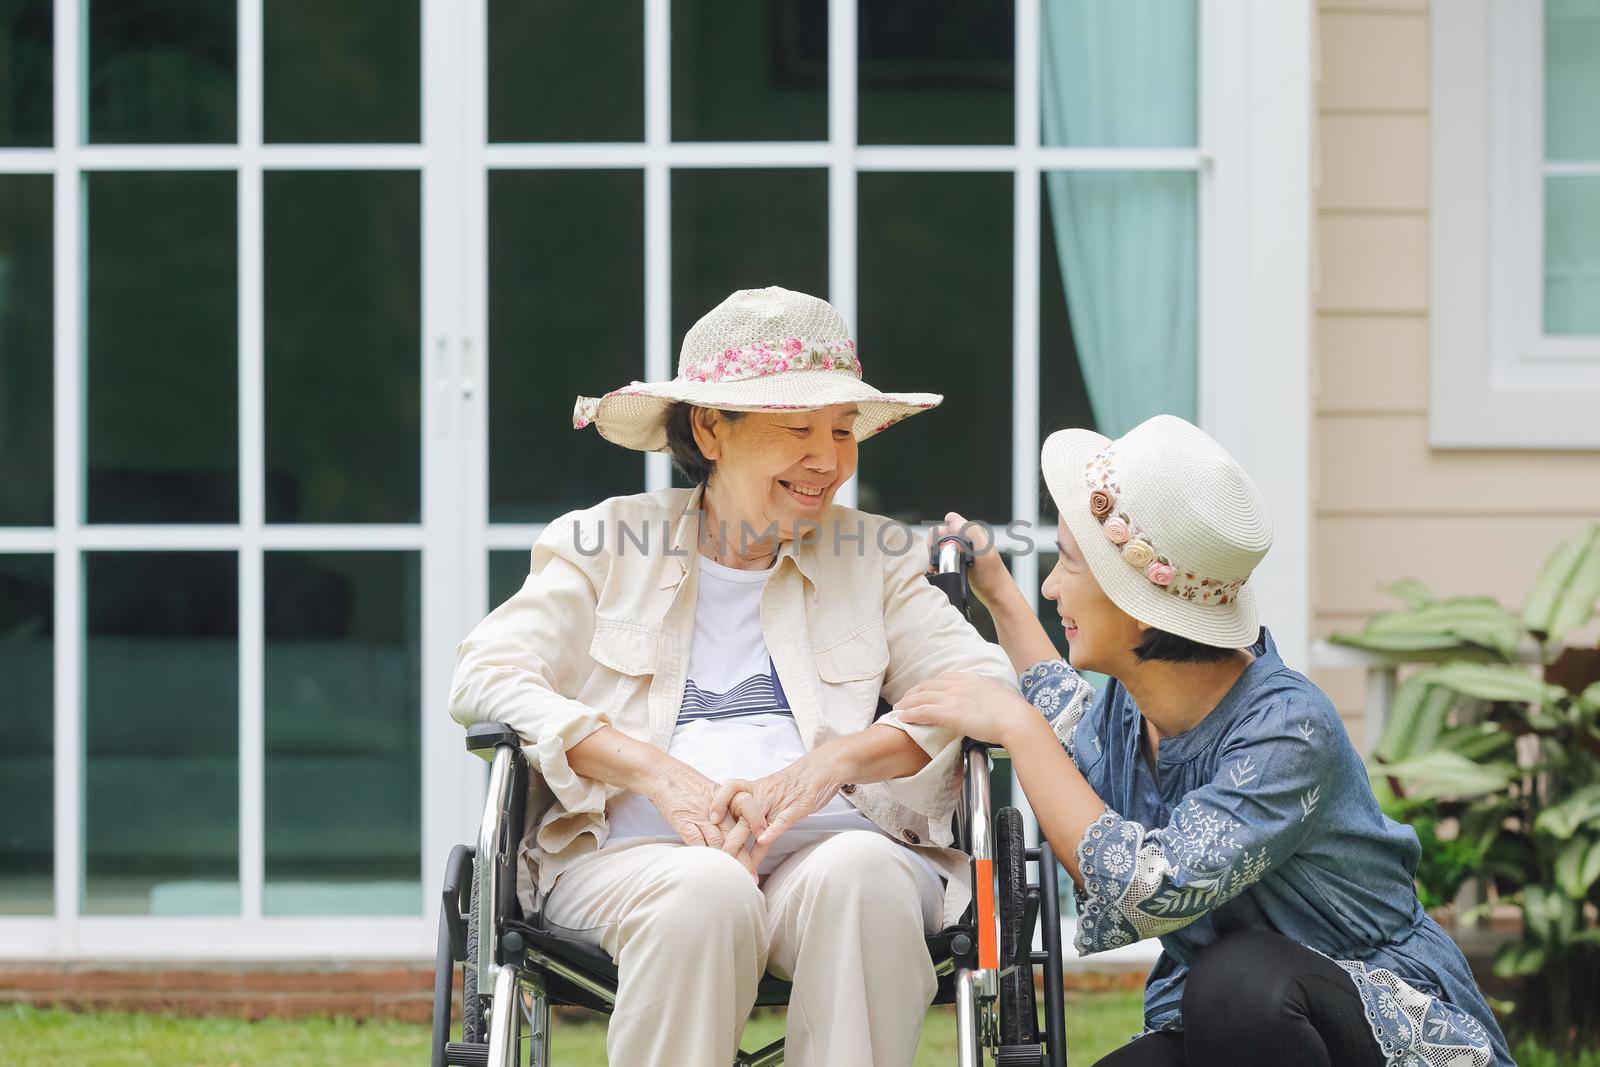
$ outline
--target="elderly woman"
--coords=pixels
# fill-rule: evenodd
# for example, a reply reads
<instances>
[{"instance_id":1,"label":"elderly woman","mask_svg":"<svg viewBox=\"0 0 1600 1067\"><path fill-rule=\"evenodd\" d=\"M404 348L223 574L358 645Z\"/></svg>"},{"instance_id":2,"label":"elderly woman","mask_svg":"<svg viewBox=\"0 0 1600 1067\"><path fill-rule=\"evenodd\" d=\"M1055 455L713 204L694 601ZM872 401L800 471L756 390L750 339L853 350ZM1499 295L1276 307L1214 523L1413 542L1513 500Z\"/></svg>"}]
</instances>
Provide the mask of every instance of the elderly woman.
<instances>
[{"instance_id":1,"label":"elderly woman","mask_svg":"<svg viewBox=\"0 0 1600 1067\"><path fill-rule=\"evenodd\" d=\"M1159 415L1114 442L1087 430L1061 430L1045 443L1041 469L1059 511L1060 558L1041 588L1063 618L1070 659L1061 659L996 555L982 553L971 578L1021 676L1025 698L976 676L956 674L917 686L901 703L902 721L943 726L1004 744L1041 826L1076 882L1079 902L1078 949L1087 954L1158 936L1163 950L1145 986L1145 1034L1099 1062L1104 1067L1312 1064L1357 1067L1510 1067L1506 1045L1459 949L1419 905L1412 879L1421 853L1415 832L1384 817L1333 704L1311 681L1285 665L1258 617L1250 575L1271 544L1271 520L1252 480L1214 440L1182 419ZM1100 671L1112 679L1096 696L1080 670Z\"/></svg>"},{"instance_id":2,"label":"elderly woman","mask_svg":"<svg viewBox=\"0 0 1600 1067\"><path fill-rule=\"evenodd\" d=\"M775 287L735 292L687 332L674 381L633 384L597 399L579 398L573 422L628 448L669 452L694 487L612 499L553 521L534 549L523 589L487 617L459 647L450 712L461 723L495 719L515 726L553 799L523 844L519 894L527 907L539 897L546 922L600 944L619 964L619 993L606 1044L613 1064L729 1065L764 970L793 981L786 1053L791 1064L910 1064L936 983L923 935L956 920L970 899L965 856L946 846L959 786L959 734L940 727L910 727L876 707L947 671L973 672L1015 695L1017 678L999 649L985 642L925 577L926 554L903 526L831 503L857 466L857 443L943 399L933 394L884 394L865 384L842 317L821 299Z\"/></svg>"}]
</instances>

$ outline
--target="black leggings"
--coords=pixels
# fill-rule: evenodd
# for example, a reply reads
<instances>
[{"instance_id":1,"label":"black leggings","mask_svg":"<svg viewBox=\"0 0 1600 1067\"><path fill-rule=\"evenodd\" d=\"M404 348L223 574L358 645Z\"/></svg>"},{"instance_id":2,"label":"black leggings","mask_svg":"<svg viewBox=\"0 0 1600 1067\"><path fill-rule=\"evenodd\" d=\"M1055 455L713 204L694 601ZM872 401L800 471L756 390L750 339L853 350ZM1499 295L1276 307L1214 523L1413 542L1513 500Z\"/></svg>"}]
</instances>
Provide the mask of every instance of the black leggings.
<instances>
[{"instance_id":1,"label":"black leggings","mask_svg":"<svg viewBox=\"0 0 1600 1067\"><path fill-rule=\"evenodd\" d=\"M1182 1001L1183 1032L1148 1033L1098 1061L1097 1067L1251 1067L1287 1064L1310 1067L1383 1067L1385 1061L1365 1017L1363 1003L1346 973L1332 961L1278 933L1261 929L1229 934L1203 949L1191 963Z\"/></svg>"}]
</instances>

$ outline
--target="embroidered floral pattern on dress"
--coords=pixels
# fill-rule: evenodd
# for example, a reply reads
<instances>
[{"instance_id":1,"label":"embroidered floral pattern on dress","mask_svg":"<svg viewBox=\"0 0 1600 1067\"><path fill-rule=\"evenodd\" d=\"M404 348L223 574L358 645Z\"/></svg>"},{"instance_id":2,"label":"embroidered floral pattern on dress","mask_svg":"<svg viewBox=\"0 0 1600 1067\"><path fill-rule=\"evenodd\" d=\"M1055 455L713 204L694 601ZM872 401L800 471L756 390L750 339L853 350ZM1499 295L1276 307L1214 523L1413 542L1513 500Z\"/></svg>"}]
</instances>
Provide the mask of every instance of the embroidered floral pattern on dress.
<instances>
[{"instance_id":1,"label":"embroidered floral pattern on dress","mask_svg":"<svg viewBox=\"0 0 1600 1067\"><path fill-rule=\"evenodd\" d=\"M760 341L746 346L726 348L720 353L684 367L679 376L682 380L700 382L722 382L752 378L791 371L814 370L847 372L859 379L863 373L853 340L813 341L789 337L772 342Z\"/></svg>"},{"instance_id":2,"label":"embroidered floral pattern on dress","mask_svg":"<svg viewBox=\"0 0 1600 1067\"><path fill-rule=\"evenodd\" d=\"M1080 915L1074 943L1081 954L1118 948L1147 937L1171 934L1252 887L1293 853L1296 831L1318 815L1321 785L1267 754L1263 760L1248 752L1222 758L1214 784L1191 792L1177 805L1167 826L1150 829L1107 808L1084 833L1076 849L1083 888L1075 887ZM1328 956L1350 976L1363 1002L1366 1018L1388 1064L1404 1067L1488 1067L1495 1062L1493 1044L1483 1024L1440 998L1418 989L1387 969ZM1262 811L1262 817L1233 816L1239 810Z\"/></svg>"},{"instance_id":3,"label":"embroidered floral pattern on dress","mask_svg":"<svg viewBox=\"0 0 1600 1067\"><path fill-rule=\"evenodd\" d=\"M1386 968L1370 968L1362 962L1333 959L1352 979L1363 1002L1366 1018L1388 1064L1398 1067L1488 1067L1494 1058L1491 1040L1483 1025L1469 1015L1410 985Z\"/></svg>"},{"instance_id":4,"label":"embroidered floral pattern on dress","mask_svg":"<svg viewBox=\"0 0 1600 1067\"><path fill-rule=\"evenodd\" d=\"M1083 878L1077 938L1078 953L1098 952L1177 930L1256 884L1278 863L1289 857L1314 822L1327 765L1298 733L1223 752L1212 781L1185 794L1164 826L1150 829L1107 808L1086 829L1077 845L1078 867Z\"/></svg>"},{"instance_id":5,"label":"embroidered floral pattern on dress","mask_svg":"<svg viewBox=\"0 0 1600 1067\"><path fill-rule=\"evenodd\" d=\"M1122 491L1115 472L1114 445L1091 457L1086 463L1085 476L1090 489L1089 508L1111 543L1120 547L1123 558L1128 564L1143 572L1146 579L1167 592L1189 602L1221 606L1235 602L1246 579L1240 578L1226 581L1198 576L1192 572L1182 570L1158 550L1153 540L1125 510L1117 510Z\"/></svg>"},{"instance_id":6,"label":"embroidered floral pattern on dress","mask_svg":"<svg viewBox=\"0 0 1600 1067\"><path fill-rule=\"evenodd\" d=\"M1042 660L1024 670L1019 680L1022 695L1049 721L1056 736L1070 756L1074 756L1074 731L1094 699L1095 691L1064 659Z\"/></svg>"}]
</instances>

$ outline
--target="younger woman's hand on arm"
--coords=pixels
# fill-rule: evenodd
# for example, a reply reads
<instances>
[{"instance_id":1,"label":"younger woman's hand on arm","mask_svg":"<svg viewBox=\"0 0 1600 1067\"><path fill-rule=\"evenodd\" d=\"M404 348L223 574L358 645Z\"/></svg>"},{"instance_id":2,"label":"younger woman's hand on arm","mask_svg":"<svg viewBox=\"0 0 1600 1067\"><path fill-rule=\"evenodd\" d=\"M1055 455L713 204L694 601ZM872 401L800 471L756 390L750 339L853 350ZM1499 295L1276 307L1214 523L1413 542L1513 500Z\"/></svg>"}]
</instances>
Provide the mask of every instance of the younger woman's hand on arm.
<instances>
[{"instance_id":1,"label":"younger woman's hand on arm","mask_svg":"<svg viewBox=\"0 0 1600 1067\"><path fill-rule=\"evenodd\" d=\"M953 672L914 686L895 707L904 722L939 725L1005 747L1044 835L1073 879L1082 885L1076 854L1077 844L1106 807L1081 774L1040 711L1014 691L989 680L963 672Z\"/></svg>"}]
</instances>

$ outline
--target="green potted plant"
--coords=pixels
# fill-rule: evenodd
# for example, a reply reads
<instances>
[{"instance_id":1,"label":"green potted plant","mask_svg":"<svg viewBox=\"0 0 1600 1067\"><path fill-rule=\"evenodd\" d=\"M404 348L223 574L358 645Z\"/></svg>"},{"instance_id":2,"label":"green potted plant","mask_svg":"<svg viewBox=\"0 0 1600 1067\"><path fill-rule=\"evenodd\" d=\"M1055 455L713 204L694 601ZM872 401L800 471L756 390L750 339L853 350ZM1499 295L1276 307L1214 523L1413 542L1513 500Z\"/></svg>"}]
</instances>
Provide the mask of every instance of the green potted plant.
<instances>
[{"instance_id":1,"label":"green potted plant","mask_svg":"<svg viewBox=\"0 0 1600 1067\"><path fill-rule=\"evenodd\" d=\"M1489 900L1459 917L1468 922L1493 905L1512 905L1521 915L1520 933L1496 953L1494 972L1520 982L1508 1023L1513 1030L1568 1048L1600 1045L1600 869L1600 648L1569 646L1568 639L1592 619L1600 593L1600 523L1558 545L1538 574L1520 616L1488 597L1436 597L1422 584L1409 580L1389 587L1405 606L1373 617L1360 633L1333 637L1337 643L1374 651L1420 656L1434 661L1398 686L1385 728L1368 761L1374 788L1389 815L1414 826L1424 847L1417 877L1419 896L1430 909L1448 908L1469 879L1484 878L1491 887ZM1538 649L1537 665L1511 662L1530 644Z\"/></svg>"}]
</instances>

